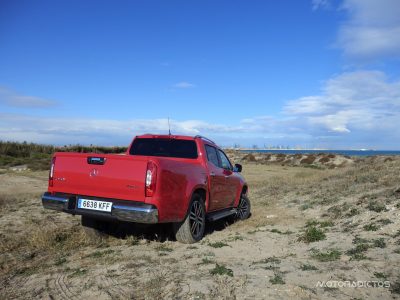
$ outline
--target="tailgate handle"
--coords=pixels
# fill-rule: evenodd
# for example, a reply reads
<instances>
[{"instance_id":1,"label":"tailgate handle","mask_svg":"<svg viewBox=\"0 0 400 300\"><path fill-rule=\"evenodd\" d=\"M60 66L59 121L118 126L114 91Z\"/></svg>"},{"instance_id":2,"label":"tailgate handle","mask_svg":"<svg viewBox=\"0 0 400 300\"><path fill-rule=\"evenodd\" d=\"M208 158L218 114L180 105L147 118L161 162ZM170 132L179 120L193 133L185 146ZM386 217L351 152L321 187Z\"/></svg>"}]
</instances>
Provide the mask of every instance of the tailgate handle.
<instances>
[{"instance_id":1,"label":"tailgate handle","mask_svg":"<svg viewBox=\"0 0 400 300\"><path fill-rule=\"evenodd\" d=\"M102 157L88 157L87 159L87 163L90 164L100 165L104 165L105 161L106 163L106 158Z\"/></svg>"}]
</instances>

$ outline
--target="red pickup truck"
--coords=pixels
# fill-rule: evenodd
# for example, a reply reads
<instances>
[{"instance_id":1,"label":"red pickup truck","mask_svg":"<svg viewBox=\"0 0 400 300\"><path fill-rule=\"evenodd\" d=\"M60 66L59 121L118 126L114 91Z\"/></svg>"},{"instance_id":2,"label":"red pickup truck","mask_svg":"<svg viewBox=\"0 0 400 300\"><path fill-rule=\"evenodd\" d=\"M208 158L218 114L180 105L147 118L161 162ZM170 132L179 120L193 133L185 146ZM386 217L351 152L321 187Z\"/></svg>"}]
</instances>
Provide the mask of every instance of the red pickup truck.
<instances>
[{"instance_id":1,"label":"red pickup truck","mask_svg":"<svg viewBox=\"0 0 400 300\"><path fill-rule=\"evenodd\" d=\"M244 179L240 174L242 166L238 164L232 165L225 153L212 141L202 136L148 135L135 136L125 155L58 152L54 154L49 175L48 191L42 196L43 207L82 216L82 226L97 229L106 222L124 221L140 223L173 223L174 232L177 240L186 243L196 242L203 238L206 220L211 221L230 216L240 219L248 218L250 214L250 203L247 195L248 187Z\"/></svg>"}]
</instances>

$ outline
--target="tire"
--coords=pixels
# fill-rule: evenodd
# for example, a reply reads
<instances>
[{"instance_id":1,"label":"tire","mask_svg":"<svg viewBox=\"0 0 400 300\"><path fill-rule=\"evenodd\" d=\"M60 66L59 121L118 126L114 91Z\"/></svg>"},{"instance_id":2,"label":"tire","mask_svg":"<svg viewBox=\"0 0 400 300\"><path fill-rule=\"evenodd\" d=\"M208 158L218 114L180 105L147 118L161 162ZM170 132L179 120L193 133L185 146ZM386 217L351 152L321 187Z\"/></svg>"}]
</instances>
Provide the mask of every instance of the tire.
<instances>
[{"instance_id":1,"label":"tire","mask_svg":"<svg viewBox=\"0 0 400 300\"><path fill-rule=\"evenodd\" d=\"M249 218L251 211L251 205L250 201L246 195L242 194L237 208L236 219L239 220L244 220L248 218Z\"/></svg>"},{"instance_id":2,"label":"tire","mask_svg":"<svg viewBox=\"0 0 400 300\"><path fill-rule=\"evenodd\" d=\"M189 207L188 212L183 222L174 224L174 229L176 240L182 243L191 244L197 242L203 238L205 227L205 206L204 201L199 194L193 194Z\"/></svg>"},{"instance_id":3,"label":"tire","mask_svg":"<svg viewBox=\"0 0 400 300\"><path fill-rule=\"evenodd\" d=\"M108 226L107 222L99 220L86 216L82 215L81 218L81 225L82 225L85 232L88 237L96 239L97 238L106 236L105 231L106 231Z\"/></svg>"}]
</instances>

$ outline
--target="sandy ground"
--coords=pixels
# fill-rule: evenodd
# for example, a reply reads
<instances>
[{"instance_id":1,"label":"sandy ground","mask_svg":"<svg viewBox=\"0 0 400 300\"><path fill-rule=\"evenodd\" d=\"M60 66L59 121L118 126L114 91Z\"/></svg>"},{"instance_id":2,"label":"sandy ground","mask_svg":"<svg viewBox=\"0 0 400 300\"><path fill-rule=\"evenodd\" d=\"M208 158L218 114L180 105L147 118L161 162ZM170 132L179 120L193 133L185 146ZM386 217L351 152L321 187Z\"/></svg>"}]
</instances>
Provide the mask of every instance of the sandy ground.
<instances>
[{"instance_id":1,"label":"sandy ground","mask_svg":"<svg viewBox=\"0 0 400 300\"><path fill-rule=\"evenodd\" d=\"M400 160L377 158L352 163L340 168L311 168L264 163L244 162L243 173L249 183L253 214L248 220L234 223L224 221L208 224L206 237L200 242L192 245L180 244L170 238L166 226L153 226L148 228L125 226L107 236L95 238L87 235L80 225L80 217L42 209L40 195L47 188L47 172L6 172L0 175L0 298L7 299L180 299L394 299L400 298Z\"/></svg>"}]
</instances>

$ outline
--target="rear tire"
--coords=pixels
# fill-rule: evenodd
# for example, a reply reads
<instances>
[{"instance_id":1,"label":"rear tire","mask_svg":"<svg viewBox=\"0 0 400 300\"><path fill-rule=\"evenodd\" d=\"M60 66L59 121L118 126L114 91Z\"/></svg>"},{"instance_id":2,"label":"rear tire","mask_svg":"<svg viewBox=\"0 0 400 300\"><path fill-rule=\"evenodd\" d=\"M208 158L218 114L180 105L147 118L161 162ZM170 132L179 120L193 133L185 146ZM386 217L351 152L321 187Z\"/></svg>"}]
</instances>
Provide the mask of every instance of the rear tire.
<instances>
[{"instance_id":1,"label":"rear tire","mask_svg":"<svg viewBox=\"0 0 400 300\"><path fill-rule=\"evenodd\" d=\"M205 206L204 202L202 198L199 194L193 194L189 207L188 212L183 222L174 224L174 229L176 240L182 243L191 244L197 242L202 239L205 229Z\"/></svg>"},{"instance_id":2,"label":"rear tire","mask_svg":"<svg viewBox=\"0 0 400 300\"><path fill-rule=\"evenodd\" d=\"M250 217L251 207L250 201L246 195L242 194L240 200L239 199L239 204L237 208L236 219L240 220L244 220Z\"/></svg>"}]
</instances>

